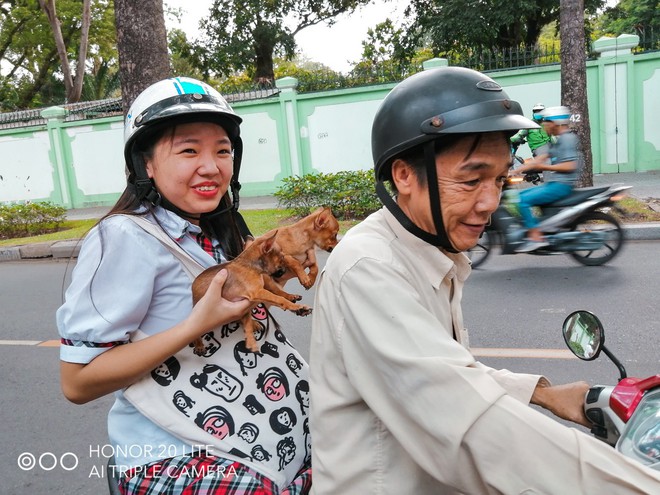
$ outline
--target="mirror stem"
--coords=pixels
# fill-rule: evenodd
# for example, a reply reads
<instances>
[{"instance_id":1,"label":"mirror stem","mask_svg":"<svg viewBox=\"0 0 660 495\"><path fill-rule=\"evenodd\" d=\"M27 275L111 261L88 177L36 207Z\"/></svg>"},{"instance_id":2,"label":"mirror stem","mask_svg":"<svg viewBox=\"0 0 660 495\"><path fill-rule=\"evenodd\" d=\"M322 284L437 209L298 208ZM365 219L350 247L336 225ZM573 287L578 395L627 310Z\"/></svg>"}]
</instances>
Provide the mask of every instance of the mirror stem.
<instances>
[{"instance_id":1,"label":"mirror stem","mask_svg":"<svg viewBox=\"0 0 660 495\"><path fill-rule=\"evenodd\" d=\"M603 345L601 349L612 362L616 365L619 370L620 374L620 378L619 381L625 378L627 378L627 373L624 367L620 361Z\"/></svg>"}]
</instances>

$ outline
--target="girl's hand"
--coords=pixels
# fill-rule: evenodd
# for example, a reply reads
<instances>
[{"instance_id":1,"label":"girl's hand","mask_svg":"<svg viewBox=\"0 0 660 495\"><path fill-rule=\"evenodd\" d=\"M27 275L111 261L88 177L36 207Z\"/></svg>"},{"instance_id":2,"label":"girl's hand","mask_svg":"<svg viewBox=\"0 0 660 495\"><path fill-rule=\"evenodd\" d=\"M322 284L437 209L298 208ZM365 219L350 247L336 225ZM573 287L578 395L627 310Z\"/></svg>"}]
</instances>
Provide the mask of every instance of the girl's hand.
<instances>
[{"instance_id":1,"label":"girl's hand","mask_svg":"<svg viewBox=\"0 0 660 495\"><path fill-rule=\"evenodd\" d=\"M211 282L206 293L197 303L194 307L189 318L190 322L200 329L199 336L216 328L239 319L248 312L252 304L247 298L242 298L235 301L231 301L222 297L222 291L228 275L227 271L223 269L218 272Z\"/></svg>"}]
</instances>

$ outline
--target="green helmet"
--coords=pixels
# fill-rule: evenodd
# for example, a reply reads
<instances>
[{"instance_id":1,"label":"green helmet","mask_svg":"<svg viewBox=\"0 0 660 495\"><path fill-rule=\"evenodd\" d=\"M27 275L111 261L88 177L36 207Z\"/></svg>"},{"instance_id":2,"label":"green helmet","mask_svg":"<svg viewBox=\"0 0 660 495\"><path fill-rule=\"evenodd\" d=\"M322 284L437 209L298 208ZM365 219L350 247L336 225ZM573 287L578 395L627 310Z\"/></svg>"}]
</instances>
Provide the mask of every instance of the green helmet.
<instances>
[{"instance_id":1,"label":"green helmet","mask_svg":"<svg viewBox=\"0 0 660 495\"><path fill-rule=\"evenodd\" d=\"M442 67L415 74L400 83L385 97L376 113L372 127L371 141L376 179L376 188L379 198L406 229L423 240L452 252L456 252L449 239L443 224L438 190L433 141L449 135L482 133L503 131L512 135L520 129L536 129L540 126L524 116L520 103L511 100L499 84L489 77L472 69L456 67ZM424 231L407 218L387 191L382 181L390 179L392 161L403 153L421 145L425 145L426 167L431 203L431 209L437 234Z\"/></svg>"}]
</instances>

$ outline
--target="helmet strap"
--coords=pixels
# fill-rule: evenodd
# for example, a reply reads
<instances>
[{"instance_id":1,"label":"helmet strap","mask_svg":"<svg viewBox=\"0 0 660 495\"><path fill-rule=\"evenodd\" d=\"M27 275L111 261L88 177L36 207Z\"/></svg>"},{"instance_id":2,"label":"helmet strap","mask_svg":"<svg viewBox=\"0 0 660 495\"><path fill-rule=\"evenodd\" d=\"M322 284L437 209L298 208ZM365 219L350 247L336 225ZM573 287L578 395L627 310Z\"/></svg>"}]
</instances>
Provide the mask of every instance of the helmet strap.
<instances>
[{"instance_id":1,"label":"helmet strap","mask_svg":"<svg viewBox=\"0 0 660 495\"><path fill-rule=\"evenodd\" d=\"M232 179L230 183L230 187L232 196L232 201L230 206L223 208L219 206L214 211L201 214L193 214L180 209L173 204L165 197L158 192L153 181L148 177L141 153L134 150L132 152L132 160L135 178L134 182L136 194L139 200L146 200L154 206L161 206L183 218L190 220L199 220L203 218L209 219L227 212L231 210L237 211L239 207L239 193L241 185L238 179L240 171L242 152L242 139L237 139L234 145L234 153L236 158L234 159Z\"/></svg>"},{"instance_id":2,"label":"helmet strap","mask_svg":"<svg viewBox=\"0 0 660 495\"><path fill-rule=\"evenodd\" d=\"M437 246L441 247L450 252L455 253L459 252L453 246L450 241L447 234L442 217L441 202L439 191L439 186L436 163L435 150L435 146L433 141L429 141L424 144L424 157L426 165L427 185L429 193L430 205L432 215L436 232Z\"/></svg>"},{"instance_id":3,"label":"helmet strap","mask_svg":"<svg viewBox=\"0 0 660 495\"><path fill-rule=\"evenodd\" d=\"M153 181L149 178L143 161L142 156L139 152L132 150L131 153L132 156L134 179L136 194L139 200L146 200L154 206L158 206L163 199L156 189Z\"/></svg>"},{"instance_id":4,"label":"helmet strap","mask_svg":"<svg viewBox=\"0 0 660 495\"><path fill-rule=\"evenodd\" d=\"M424 145L424 152L427 172L427 185L429 189L431 211L433 218L435 227L438 234L432 234L420 228L408 218L391 196L387 190L381 179L376 182L376 192L379 198L384 205L404 228L413 235L430 244L444 249L449 252L456 253L458 252L450 242L444 227L442 216L435 160L434 142L430 141Z\"/></svg>"}]
</instances>

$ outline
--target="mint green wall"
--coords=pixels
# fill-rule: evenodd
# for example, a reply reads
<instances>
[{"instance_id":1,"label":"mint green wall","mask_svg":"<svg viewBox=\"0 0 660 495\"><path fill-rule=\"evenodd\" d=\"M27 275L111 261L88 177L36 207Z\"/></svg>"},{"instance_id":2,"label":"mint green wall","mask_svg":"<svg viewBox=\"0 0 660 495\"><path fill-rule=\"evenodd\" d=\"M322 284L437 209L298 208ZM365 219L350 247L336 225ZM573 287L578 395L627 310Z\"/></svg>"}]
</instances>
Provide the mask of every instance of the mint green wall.
<instances>
[{"instance_id":1,"label":"mint green wall","mask_svg":"<svg viewBox=\"0 0 660 495\"><path fill-rule=\"evenodd\" d=\"M242 131L244 154L241 172L242 196L272 195L285 177L317 172L370 169L372 165L370 142L371 123L380 102L394 84L302 94L295 92L296 79L284 78L276 82L281 92L273 98L233 103L235 110L243 118ZM63 110L56 107L44 110L49 125L0 131L0 203L48 200L69 208L113 204L123 189L125 180L121 118L117 117L70 123L63 122ZM587 86L594 173L660 170L660 97L660 53L630 55L630 36L615 40L605 39L595 43L602 52L600 59L587 62ZM537 102L549 106L561 104L560 65L549 65L514 70L498 71L488 73L503 86L511 98L520 102L525 112L531 117L531 109ZM530 156L526 145L518 151L522 156ZM428 61L442 66L444 61Z\"/></svg>"}]
</instances>

